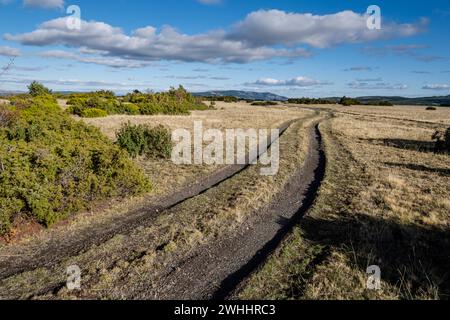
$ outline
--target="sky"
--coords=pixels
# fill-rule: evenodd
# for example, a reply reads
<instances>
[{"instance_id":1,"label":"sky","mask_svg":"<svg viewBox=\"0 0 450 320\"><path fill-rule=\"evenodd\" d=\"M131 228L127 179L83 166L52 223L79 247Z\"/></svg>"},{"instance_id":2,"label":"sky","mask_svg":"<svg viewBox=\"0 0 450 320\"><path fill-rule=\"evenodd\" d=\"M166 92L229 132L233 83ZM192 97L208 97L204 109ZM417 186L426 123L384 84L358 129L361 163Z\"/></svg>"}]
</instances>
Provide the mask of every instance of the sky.
<instances>
[{"instance_id":1,"label":"sky","mask_svg":"<svg viewBox=\"0 0 450 320\"><path fill-rule=\"evenodd\" d=\"M136 89L162 91L181 84L191 91L236 90L271 92L289 97L374 96L382 95L415 97L450 94L450 1L328 0L316 1L294 0L174 0L154 1L132 0L94 0L0 0L0 91L25 91L27 84L34 80L40 81L55 91L85 91L107 89L122 93ZM367 10L374 5L378 6L380 15L378 20L377 10Z\"/></svg>"}]
</instances>

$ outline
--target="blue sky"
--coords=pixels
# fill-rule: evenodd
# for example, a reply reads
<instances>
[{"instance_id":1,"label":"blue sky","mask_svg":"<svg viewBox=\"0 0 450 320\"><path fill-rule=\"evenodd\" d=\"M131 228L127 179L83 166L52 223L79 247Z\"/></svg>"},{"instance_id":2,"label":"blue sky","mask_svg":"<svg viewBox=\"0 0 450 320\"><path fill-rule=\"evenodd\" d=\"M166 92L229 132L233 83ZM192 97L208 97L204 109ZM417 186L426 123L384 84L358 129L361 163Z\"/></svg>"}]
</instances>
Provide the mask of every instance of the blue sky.
<instances>
[{"instance_id":1,"label":"blue sky","mask_svg":"<svg viewBox=\"0 0 450 320\"><path fill-rule=\"evenodd\" d=\"M181 84L193 91L220 90L230 89L272 92L291 97L309 96L313 97L380 95L423 96L450 94L450 44L448 40L450 32L450 2L433 0L425 1L376 1L354 0L292 1L194 0L141 1L137 0L92 1L48 0L0 0L0 69L14 63L6 70L0 70L0 90L26 90L26 84L33 80L41 81L54 90L79 90L112 89L120 93L134 89L159 91ZM370 30L367 26L367 7L377 4L381 9L381 30ZM75 22L66 11L70 5L78 5L81 15L80 28L73 28Z\"/></svg>"}]
</instances>

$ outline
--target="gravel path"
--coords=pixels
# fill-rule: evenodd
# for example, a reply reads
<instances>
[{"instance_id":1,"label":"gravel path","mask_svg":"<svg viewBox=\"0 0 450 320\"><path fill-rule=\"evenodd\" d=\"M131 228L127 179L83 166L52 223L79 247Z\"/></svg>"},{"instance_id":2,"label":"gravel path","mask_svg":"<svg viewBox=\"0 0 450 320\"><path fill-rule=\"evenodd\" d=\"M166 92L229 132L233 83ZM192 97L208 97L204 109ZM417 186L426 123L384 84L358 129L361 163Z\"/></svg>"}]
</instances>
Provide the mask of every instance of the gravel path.
<instances>
[{"instance_id":1,"label":"gravel path","mask_svg":"<svg viewBox=\"0 0 450 320\"><path fill-rule=\"evenodd\" d=\"M310 148L304 166L294 173L289 183L285 186L284 191L277 195L274 201L260 213L253 215L261 218L257 220L251 219L244 224L236 234L226 239L221 239L216 243L209 243L199 248L194 255L173 268L173 271L160 281L156 289L141 292L134 297L138 299L196 300L201 299L213 299L218 300L230 298L240 283L248 277L279 245L286 235L312 205L324 176L326 162L320 133L318 125L310 131Z\"/></svg>"},{"instance_id":2,"label":"gravel path","mask_svg":"<svg viewBox=\"0 0 450 320\"><path fill-rule=\"evenodd\" d=\"M106 242L118 234L128 234L137 228L149 226L153 223L155 218L166 210L170 209L185 201L201 194L236 175L246 169L250 165L231 165L193 184L188 185L168 196L159 200L144 210L138 210L130 214L119 217L113 223L103 224L95 224L71 234L64 235L64 238L56 237L48 239L45 243L38 243L31 245L7 255L0 255L0 280L8 278L16 274L34 270L41 267L49 268L56 265L68 257L74 256L82 252L86 251L93 246L100 245ZM296 119L285 123L279 128L281 133L285 132Z\"/></svg>"}]
</instances>

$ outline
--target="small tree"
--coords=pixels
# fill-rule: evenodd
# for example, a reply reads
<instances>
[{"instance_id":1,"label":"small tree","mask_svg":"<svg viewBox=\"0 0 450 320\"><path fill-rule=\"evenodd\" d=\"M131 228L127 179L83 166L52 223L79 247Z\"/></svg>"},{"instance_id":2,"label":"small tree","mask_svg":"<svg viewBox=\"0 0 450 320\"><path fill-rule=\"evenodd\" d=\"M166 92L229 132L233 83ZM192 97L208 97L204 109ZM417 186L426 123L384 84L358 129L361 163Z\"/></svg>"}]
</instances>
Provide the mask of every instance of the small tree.
<instances>
[{"instance_id":1,"label":"small tree","mask_svg":"<svg viewBox=\"0 0 450 320\"><path fill-rule=\"evenodd\" d=\"M52 92L52 91L44 86L44 85L36 81L34 81L28 86L29 94L34 97L53 93Z\"/></svg>"}]
</instances>

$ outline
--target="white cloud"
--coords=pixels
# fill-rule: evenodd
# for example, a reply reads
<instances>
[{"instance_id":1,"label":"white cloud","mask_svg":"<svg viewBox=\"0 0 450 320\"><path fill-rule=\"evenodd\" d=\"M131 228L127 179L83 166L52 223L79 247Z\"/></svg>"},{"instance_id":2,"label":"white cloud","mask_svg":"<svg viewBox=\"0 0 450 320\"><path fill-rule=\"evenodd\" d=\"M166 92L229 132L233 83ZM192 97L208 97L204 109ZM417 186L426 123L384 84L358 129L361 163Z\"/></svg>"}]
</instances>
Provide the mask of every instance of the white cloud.
<instances>
[{"instance_id":1,"label":"white cloud","mask_svg":"<svg viewBox=\"0 0 450 320\"><path fill-rule=\"evenodd\" d=\"M163 27L159 33L156 28L148 27L135 30L131 35L124 34L122 30L101 22L90 22L82 21L81 30L71 30L67 28L67 18L60 18L43 23L36 31L19 35L5 34L4 39L12 41L17 41L26 45L42 46L53 45L64 45L72 47L80 47L103 52L105 56L113 56L136 60L176 60L188 62L197 61L213 63L218 62L229 62L242 63L279 57L306 57L311 54L304 49L300 48L289 49L283 48L258 47L250 46L242 41L228 40L224 31L213 31L205 34L191 35L182 34L170 27Z\"/></svg>"},{"instance_id":2,"label":"white cloud","mask_svg":"<svg viewBox=\"0 0 450 320\"><path fill-rule=\"evenodd\" d=\"M53 50L40 53L41 57L49 58L62 59L69 59L84 63L93 64L108 66L114 68L141 68L150 65L149 62L129 60L120 58L94 57L80 55L70 52L58 50ZM79 51L84 52L83 49Z\"/></svg>"},{"instance_id":3,"label":"white cloud","mask_svg":"<svg viewBox=\"0 0 450 320\"><path fill-rule=\"evenodd\" d=\"M24 5L27 7L31 7L42 8L47 9L60 8L60 9L64 7L64 0L24 0Z\"/></svg>"},{"instance_id":4,"label":"white cloud","mask_svg":"<svg viewBox=\"0 0 450 320\"><path fill-rule=\"evenodd\" d=\"M448 84L428 84L424 86L423 85L423 89L430 90L450 90L450 85Z\"/></svg>"},{"instance_id":5,"label":"white cloud","mask_svg":"<svg viewBox=\"0 0 450 320\"><path fill-rule=\"evenodd\" d=\"M21 56L21 54L20 50L6 46L0 46L0 56L15 57Z\"/></svg>"},{"instance_id":6,"label":"white cloud","mask_svg":"<svg viewBox=\"0 0 450 320\"><path fill-rule=\"evenodd\" d=\"M317 80L306 77L302 76L286 80L281 80L270 78L266 78L260 79L255 82L246 84L248 85L265 86L276 86L299 87L309 87L323 85L327 85L331 84L330 82L322 81Z\"/></svg>"},{"instance_id":7,"label":"white cloud","mask_svg":"<svg viewBox=\"0 0 450 320\"><path fill-rule=\"evenodd\" d=\"M275 58L289 58L310 57L311 52L302 46L322 48L343 43L351 43L414 35L423 29L425 22L416 24L407 24L385 23L382 30L368 30L366 23L366 16L349 11L345 11L330 15L319 16L310 14L288 13L277 10L260 10L250 14L242 21L236 24L229 30L215 30L193 35L184 34L168 25L159 30L152 26L143 27L127 34L121 29L102 22L82 21L80 30L70 30L67 26L67 17L51 20L43 23L34 31L17 35L5 34L4 39L34 46L63 45L69 47L84 48L85 53L97 54L102 57L116 57L121 59L141 61L170 60L189 62L222 63L244 63Z\"/></svg>"},{"instance_id":8,"label":"white cloud","mask_svg":"<svg viewBox=\"0 0 450 320\"><path fill-rule=\"evenodd\" d=\"M324 48L344 43L354 43L399 37L405 37L414 35L422 31L427 26L428 21L424 19L415 24L399 24L392 22L384 22L382 30L368 30L367 23L368 16L365 14L359 14L349 10L327 15L315 15L308 13L288 13L278 10L260 10L249 14L242 22L235 25L229 37L233 39L249 42L255 45L275 45L279 44L290 45L306 44L318 48Z\"/></svg>"},{"instance_id":9,"label":"white cloud","mask_svg":"<svg viewBox=\"0 0 450 320\"><path fill-rule=\"evenodd\" d=\"M349 82L348 86L353 89L357 89L378 90L403 90L408 89L408 85L399 83L393 84L384 82L380 82L374 83L370 81L354 81L350 83Z\"/></svg>"}]
</instances>

